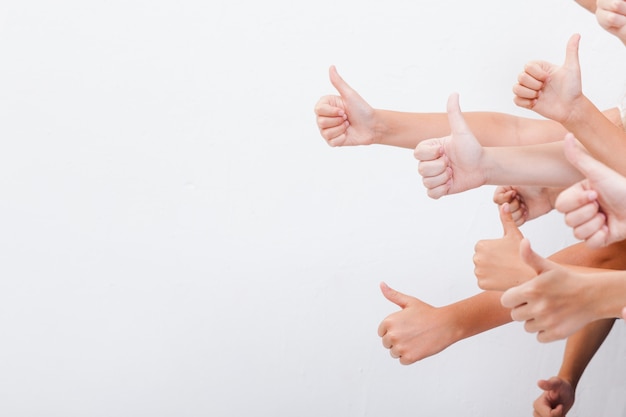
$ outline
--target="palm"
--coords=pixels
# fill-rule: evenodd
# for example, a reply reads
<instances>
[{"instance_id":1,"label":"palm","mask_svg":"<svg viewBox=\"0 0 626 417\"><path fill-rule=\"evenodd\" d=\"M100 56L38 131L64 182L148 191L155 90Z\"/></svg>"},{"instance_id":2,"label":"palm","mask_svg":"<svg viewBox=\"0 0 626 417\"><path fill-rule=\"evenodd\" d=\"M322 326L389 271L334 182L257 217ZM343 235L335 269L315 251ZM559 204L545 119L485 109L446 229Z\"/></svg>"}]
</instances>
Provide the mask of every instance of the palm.
<instances>
[{"instance_id":1,"label":"palm","mask_svg":"<svg viewBox=\"0 0 626 417\"><path fill-rule=\"evenodd\" d=\"M537 113L549 119L557 121L562 123L566 121L571 113L575 101L582 96L580 74L576 69L562 66L553 68L550 72L550 78L544 86L533 108Z\"/></svg>"},{"instance_id":2,"label":"palm","mask_svg":"<svg viewBox=\"0 0 626 417\"><path fill-rule=\"evenodd\" d=\"M461 131L459 132L453 132L452 135L444 140L444 151L450 162L450 167L452 170L452 176L449 193L450 194L458 193L475 188L483 185L484 177L480 168L483 149L470 131Z\"/></svg>"},{"instance_id":3,"label":"palm","mask_svg":"<svg viewBox=\"0 0 626 417\"><path fill-rule=\"evenodd\" d=\"M344 109L348 118L349 125L346 131L346 139L345 146L367 145L372 143L374 131L373 120L374 111L372 107L356 93L354 93L342 98L342 106L338 106Z\"/></svg>"}]
</instances>

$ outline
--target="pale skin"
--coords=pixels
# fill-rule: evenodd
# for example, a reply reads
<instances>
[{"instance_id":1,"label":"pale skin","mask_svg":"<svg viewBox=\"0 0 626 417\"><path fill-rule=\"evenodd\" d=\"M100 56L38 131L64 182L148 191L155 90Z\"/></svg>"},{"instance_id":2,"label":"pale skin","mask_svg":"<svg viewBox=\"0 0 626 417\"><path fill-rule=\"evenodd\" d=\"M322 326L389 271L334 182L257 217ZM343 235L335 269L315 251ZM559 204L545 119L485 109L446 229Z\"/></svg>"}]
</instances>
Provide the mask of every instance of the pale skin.
<instances>
[{"instance_id":1,"label":"pale skin","mask_svg":"<svg viewBox=\"0 0 626 417\"><path fill-rule=\"evenodd\" d=\"M591 268L568 268L546 259L535 253L524 238L520 244L520 254L525 263L538 274L535 278L504 292L501 299L503 306L511 309L512 320L524 322L526 331L537 334L537 339L541 342L549 342L565 338L579 330L588 323L607 318L620 317L626 298L626 271L613 271Z\"/></svg>"},{"instance_id":2,"label":"pale skin","mask_svg":"<svg viewBox=\"0 0 626 417\"><path fill-rule=\"evenodd\" d=\"M626 178L587 154L578 144L573 136L569 135L566 139L566 157L586 178L565 190L556 199L555 208L564 214L566 224L573 228L575 237L581 240L585 240L590 247L601 247L620 240L626 239Z\"/></svg>"},{"instance_id":3,"label":"pale skin","mask_svg":"<svg viewBox=\"0 0 626 417\"><path fill-rule=\"evenodd\" d=\"M395 348L391 352L404 364L409 364L434 354L461 340L510 322L510 312L500 304L501 292L487 291L444 307L433 307L416 298L393 291L389 292L380 287L385 296L391 301L397 303L401 310L388 316L381 324L379 330L385 346ZM423 140L448 135L450 131L447 113L411 113L374 109L339 76L335 68L331 67L329 72L332 83L340 94L321 97L315 107L318 125L321 134L330 146L348 146L382 144L413 149ZM464 112L465 121L481 145L486 146L504 145L509 146L532 145L558 141L568 132L559 124L553 121L522 118L499 113L481 112ZM615 262L615 254L621 250L612 245L598 252L590 251L582 245L574 245L549 257L559 263L585 265L601 267L626 267ZM572 347L572 354L565 357L562 369L569 369L562 375L574 388L585 367L569 365L587 361L582 348ZM545 209L535 210L532 201L543 199L526 198L527 213L524 222ZM615 107L604 112L612 120L619 123L619 111ZM532 188L516 186L515 191L519 196ZM390 293L403 295L405 299L399 300ZM588 339L584 348L591 344Z\"/></svg>"},{"instance_id":4,"label":"pale skin","mask_svg":"<svg viewBox=\"0 0 626 417\"><path fill-rule=\"evenodd\" d=\"M564 188L532 186L498 186L494 193L493 200L496 204L500 205L508 203L512 218L518 227L522 226L525 222L539 217L552 211L557 198Z\"/></svg>"},{"instance_id":5,"label":"pale skin","mask_svg":"<svg viewBox=\"0 0 626 417\"><path fill-rule=\"evenodd\" d=\"M605 30L614 35L626 45L626 2L622 0L598 0L596 4L595 14L598 22Z\"/></svg>"},{"instance_id":6,"label":"pale skin","mask_svg":"<svg viewBox=\"0 0 626 417\"><path fill-rule=\"evenodd\" d=\"M531 251L522 233L515 224L505 202L500 208L500 215L505 235L501 239L484 240L477 243L474 257L475 271L479 287L485 290L505 291L502 300L503 306L512 309L511 314L513 320L526 322L526 331L537 334L539 342L548 342L568 337L588 323L602 318L615 318L621 314L626 294L626 271L612 271L559 264L543 259ZM606 302L610 297L614 301L612 305Z\"/></svg>"},{"instance_id":7,"label":"pale skin","mask_svg":"<svg viewBox=\"0 0 626 417\"><path fill-rule=\"evenodd\" d=\"M449 97L447 110L451 131L450 135L440 138L433 138L420 142L415 149L414 155L419 161L418 170L423 178L423 183L430 197L436 198L465 191L488 184L495 185L515 184L559 187L571 184L582 177L580 173L568 163L563 154L562 141L536 145L520 146L498 146L484 147L471 131L462 114L458 102L458 94L453 94Z\"/></svg>"},{"instance_id":8,"label":"pale skin","mask_svg":"<svg viewBox=\"0 0 626 417\"><path fill-rule=\"evenodd\" d=\"M464 120L458 105L458 97L452 95L448 102L448 114L450 119L451 135L423 140L415 147L414 157L419 160L419 170L429 196L436 198L469 190L486 184L505 185L538 185L556 187L568 186L580 179L580 175L569 166L563 152L562 141L535 146L507 147L483 146L473 135L470 128ZM542 61L533 61L526 66L513 89L515 96L514 100L517 105L531 109L543 116L557 122L576 135L594 156L621 173L626 172L626 165L620 155L626 154L626 134L621 126L621 119L614 113L602 113L582 94L578 53L579 35L573 35L567 44L565 64L558 66Z\"/></svg>"},{"instance_id":9,"label":"pale skin","mask_svg":"<svg viewBox=\"0 0 626 417\"><path fill-rule=\"evenodd\" d=\"M575 34L570 39L567 45L564 65L556 65L543 61L530 61L518 78L518 83L512 88L515 95L514 101L518 106L530 109L545 117L558 122L577 137L588 151L596 158L622 174L626 175L626 167L622 155L626 154L626 134L620 120L610 118L597 109L593 104L582 92L578 49L581 35Z\"/></svg>"},{"instance_id":10,"label":"pale skin","mask_svg":"<svg viewBox=\"0 0 626 417\"><path fill-rule=\"evenodd\" d=\"M339 95L326 95L320 98L314 108L317 124L321 135L330 146L357 146L378 144L413 149L421 142L427 139L449 135L450 129L447 113L416 113L385 110L373 108L340 76L335 67L331 65L329 72L330 82L336 89ZM551 120L541 120L520 117L494 112L465 112L462 117L482 146L516 146L542 144L548 142L560 141L567 132L560 124ZM616 107L605 111L607 117L619 121L619 111Z\"/></svg>"},{"instance_id":11,"label":"pale skin","mask_svg":"<svg viewBox=\"0 0 626 417\"><path fill-rule=\"evenodd\" d=\"M523 262L519 255L519 245L524 237L512 218L508 202L499 206L500 218L503 228L503 237L496 239L485 239L476 243L473 259L475 266L474 273L477 279L479 287L484 290L503 291L534 278L536 274L534 270Z\"/></svg>"}]
</instances>

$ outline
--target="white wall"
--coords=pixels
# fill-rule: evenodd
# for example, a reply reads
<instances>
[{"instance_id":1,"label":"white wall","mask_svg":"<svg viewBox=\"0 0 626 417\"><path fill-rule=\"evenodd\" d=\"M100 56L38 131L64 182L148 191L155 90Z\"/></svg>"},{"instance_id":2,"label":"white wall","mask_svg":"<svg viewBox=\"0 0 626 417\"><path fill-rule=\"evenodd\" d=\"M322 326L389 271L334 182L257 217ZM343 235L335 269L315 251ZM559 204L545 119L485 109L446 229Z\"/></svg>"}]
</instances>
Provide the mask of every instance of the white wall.
<instances>
[{"instance_id":1,"label":"white wall","mask_svg":"<svg viewBox=\"0 0 626 417\"><path fill-rule=\"evenodd\" d=\"M391 358L375 333L380 320L397 309L378 293L380 280L438 306L478 293L471 260L476 240L500 236L500 227L490 187L435 201L426 198L411 151L378 147L333 149L325 145L314 124L313 105L321 95L333 92L326 75L331 63L373 106L408 111L444 111L448 93L459 91L463 110L493 110L533 116L513 106L511 88L525 61L538 58L561 62L568 36L580 31L584 89L600 108L615 106L623 91L626 52L621 44L598 27L592 15L566 0L420 2L326 1L310 2L268 1L132 0L99 2L42 0L0 3L0 416L304 416L530 416L536 380L557 373L563 343L540 345L516 323L461 342L438 355L404 368ZM625 411L624 327L620 321L584 376L572 416L619 416ZM551 215L523 227L536 250L546 256L574 241L559 216Z\"/></svg>"}]
</instances>

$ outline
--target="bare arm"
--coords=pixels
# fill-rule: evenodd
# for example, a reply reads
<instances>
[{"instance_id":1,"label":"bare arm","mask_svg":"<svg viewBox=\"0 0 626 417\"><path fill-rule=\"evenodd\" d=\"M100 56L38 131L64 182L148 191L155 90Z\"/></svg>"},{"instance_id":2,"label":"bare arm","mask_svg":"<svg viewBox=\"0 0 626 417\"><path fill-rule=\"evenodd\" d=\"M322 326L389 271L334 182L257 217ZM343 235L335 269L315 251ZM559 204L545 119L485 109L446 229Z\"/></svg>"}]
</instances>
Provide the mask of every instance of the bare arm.
<instances>
[{"instance_id":1,"label":"bare arm","mask_svg":"<svg viewBox=\"0 0 626 417\"><path fill-rule=\"evenodd\" d=\"M314 109L317 125L323 138L332 146L352 146L378 144L413 149L423 140L450 135L450 127L447 114L443 112L419 113L394 111L374 108L340 77L334 66L329 69L330 81L339 94L322 96L317 102ZM468 125L482 146L520 146L559 141L565 136L566 130L562 125L552 120L543 120L519 117L502 113L477 111L463 113ZM610 112L616 113L619 121L619 111L613 108Z\"/></svg>"},{"instance_id":2,"label":"bare arm","mask_svg":"<svg viewBox=\"0 0 626 417\"><path fill-rule=\"evenodd\" d=\"M587 366L609 333L614 323L614 319L605 319L590 323L576 333L568 338L565 349L562 364L559 371L558 376L568 381L575 390Z\"/></svg>"},{"instance_id":3,"label":"bare arm","mask_svg":"<svg viewBox=\"0 0 626 417\"><path fill-rule=\"evenodd\" d=\"M497 112L476 112L463 112L466 122L482 146L518 146L560 141L567 131L560 124L550 120L543 120L519 117ZM374 143L411 149L415 148L417 144L426 139L441 137L451 134L447 113L419 113L401 112L375 109L373 118L377 127Z\"/></svg>"},{"instance_id":4,"label":"bare arm","mask_svg":"<svg viewBox=\"0 0 626 417\"><path fill-rule=\"evenodd\" d=\"M623 156L626 155L626 133L622 127L610 119L595 106L590 100L583 96L568 119L563 122L564 126L576 136L590 153L594 157L623 175L626 175L626 163Z\"/></svg>"}]
</instances>

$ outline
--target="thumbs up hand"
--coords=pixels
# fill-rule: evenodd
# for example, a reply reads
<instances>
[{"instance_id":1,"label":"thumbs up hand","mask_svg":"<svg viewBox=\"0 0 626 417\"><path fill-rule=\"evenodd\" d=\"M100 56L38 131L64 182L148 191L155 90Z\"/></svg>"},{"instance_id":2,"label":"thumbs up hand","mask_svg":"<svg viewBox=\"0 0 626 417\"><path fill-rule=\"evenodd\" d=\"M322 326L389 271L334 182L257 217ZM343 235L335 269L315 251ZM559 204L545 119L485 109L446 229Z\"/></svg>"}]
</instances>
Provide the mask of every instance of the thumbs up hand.
<instances>
[{"instance_id":1,"label":"thumbs up hand","mask_svg":"<svg viewBox=\"0 0 626 417\"><path fill-rule=\"evenodd\" d=\"M626 238L626 178L595 159L583 150L572 135L568 134L565 139L565 153L567 158L586 178L582 181L570 187L559 194L555 204L557 211L565 214L565 221L568 226L572 227L576 238L586 241L589 246L593 248L603 247Z\"/></svg>"},{"instance_id":2,"label":"thumbs up hand","mask_svg":"<svg viewBox=\"0 0 626 417\"><path fill-rule=\"evenodd\" d=\"M520 107L530 109L547 118L562 123L566 122L572 113L578 99L582 97L581 75L578 52L580 39L580 34L573 34L567 43L565 62L561 67L544 61L532 61L526 64L524 70L518 77L518 83L513 86L514 98L514 103Z\"/></svg>"},{"instance_id":3,"label":"thumbs up hand","mask_svg":"<svg viewBox=\"0 0 626 417\"><path fill-rule=\"evenodd\" d=\"M447 314L445 308L436 308L418 299L392 289L386 283L381 283L380 287L384 297L402 309L391 314L380 323L378 330L378 334L382 339L383 346L390 350L391 356L402 364L407 365L440 352L455 342L456 321Z\"/></svg>"},{"instance_id":4,"label":"thumbs up hand","mask_svg":"<svg viewBox=\"0 0 626 417\"><path fill-rule=\"evenodd\" d=\"M525 263L538 275L525 283L505 291L501 298L501 302L504 307L511 309L511 316L514 321L525 322L525 331L532 333L537 333L537 339L541 342L548 342L565 338L574 333L588 323L599 318L594 309L594 302L604 300L594 298L594 285L598 285L597 279L590 274L577 273L558 264L544 258L532 251L528 240L524 239L520 244L520 254Z\"/></svg>"},{"instance_id":5,"label":"thumbs up hand","mask_svg":"<svg viewBox=\"0 0 626 417\"><path fill-rule=\"evenodd\" d=\"M481 168L481 163L483 156L483 149L467 125L460 110L458 94L453 94L448 98L447 111L451 132L449 136L424 140L417 145L414 152L414 157L419 161L418 170L423 179L423 183L427 190L428 195L432 198L437 199L445 195L453 194L479 187L487 182Z\"/></svg>"},{"instance_id":6,"label":"thumbs up hand","mask_svg":"<svg viewBox=\"0 0 626 417\"><path fill-rule=\"evenodd\" d=\"M498 239L482 240L476 243L473 260L475 267L474 272L480 288L484 290L492 290L503 291L533 278L536 274L533 269L523 262L519 254L519 245L524 237L512 217L508 203L504 203L499 207L500 213L500 218L503 228L503 237Z\"/></svg>"},{"instance_id":7,"label":"thumbs up hand","mask_svg":"<svg viewBox=\"0 0 626 417\"><path fill-rule=\"evenodd\" d=\"M327 95L320 98L315 106L316 122L322 136L330 146L336 147L341 146L347 146L368 145L373 143L375 131L374 109L353 89L348 85L338 73L333 65L329 70L330 81L340 95Z\"/></svg>"}]
</instances>

